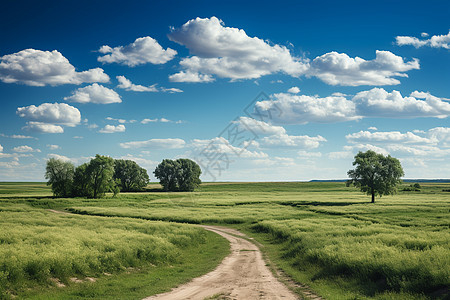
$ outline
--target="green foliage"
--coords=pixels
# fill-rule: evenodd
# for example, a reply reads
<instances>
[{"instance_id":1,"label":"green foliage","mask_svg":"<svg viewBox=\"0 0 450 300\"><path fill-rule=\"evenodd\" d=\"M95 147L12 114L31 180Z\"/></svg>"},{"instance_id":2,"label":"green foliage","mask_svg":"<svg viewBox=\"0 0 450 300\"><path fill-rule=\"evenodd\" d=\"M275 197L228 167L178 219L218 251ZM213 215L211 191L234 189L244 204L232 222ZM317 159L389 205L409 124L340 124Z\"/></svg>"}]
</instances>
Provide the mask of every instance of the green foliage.
<instances>
[{"instance_id":1,"label":"green foliage","mask_svg":"<svg viewBox=\"0 0 450 300\"><path fill-rule=\"evenodd\" d=\"M164 159L156 168L154 172L155 177L159 179L162 186L165 191L192 191L201 184L200 176L201 174L201 170L197 163L189 159L178 159L176 160Z\"/></svg>"},{"instance_id":2,"label":"green foliage","mask_svg":"<svg viewBox=\"0 0 450 300\"><path fill-rule=\"evenodd\" d=\"M142 191L146 187L149 182L149 177L146 170L140 167L136 162L129 160L115 160L114 173L114 178L118 183L120 187L120 191L125 192L129 192Z\"/></svg>"},{"instance_id":3,"label":"green foliage","mask_svg":"<svg viewBox=\"0 0 450 300\"><path fill-rule=\"evenodd\" d=\"M61 197L67 197L71 195L74 175L74 165L69 162L53 158L52 158L47 161L46 169L45 178L48 179L47 185L51 185L54 196Z\"/></svg>"},{"instance_id":4,"label":"green foliage","mask_svg":"<svg viewBox=\"0 0 450 300\"><path fill-rule=\"evenodd\" d=\"M95 158L90 161L86 169L86 175L90 180L90 191L92 191L92 195L88 195L93 198L99 198L104 197L105 193L110 191L115 187L115 182L113 178L114 172L114 161L111 157L103 156L97 154Z\"/></svg>"},{"instance_id":5,"label":"green foliage","mask_svg":"<svg viewBox=\"0 0 450 300\"><path fill-rule=\"evenodd\" d=\"M356 168L347 172L348 175L351 179L347 181L347 186L352 185L352 184L357 187L362 191L372 196L372 203L375 202L375 196L390 195L395 194L396 192L397 185L401 183L400 178L405 175L399 160L388 155L387 157L370 150L363 152L359 152L355 157L353 164Z\"/></svg>"},{"instance_id":6,"label":"green foliage","mask_svg":"<svg viewBox=\"0 0 450 300\"><path fill-rule=\"evenodd\" d=\"M85 197L89 196L93 194L91 182L91 179L87 170L89 164L88 163L84 163L76 168L75 171L74 180L73 191L73 195L77 197Z\"/></svg>"},{"instance_id":7,"label":"green foliage","mask_svg":"<svg viewBox=\"0 0 450 300\"><path fill-rule=\"evenodd\" d=\"M409 187L407 187L403 188L403 191L420 191L422 187L421 186L419 183L413 183L415 184L410 184Z\"/></svg>"},{"instance_id":8,"label":"green foliage","mask_svg":"<svg viewBox=\"0 0 450 300\"><path fill-rule=\"evenodd\" d=\"M188 191L192 192L197 187L201 184L200 176L201 174L201 170L198 164L193 161L189 159L176 159L179 165L179 169L177 173L177 179L178 187L179 191Z\"/></svg>"}]
</instances>

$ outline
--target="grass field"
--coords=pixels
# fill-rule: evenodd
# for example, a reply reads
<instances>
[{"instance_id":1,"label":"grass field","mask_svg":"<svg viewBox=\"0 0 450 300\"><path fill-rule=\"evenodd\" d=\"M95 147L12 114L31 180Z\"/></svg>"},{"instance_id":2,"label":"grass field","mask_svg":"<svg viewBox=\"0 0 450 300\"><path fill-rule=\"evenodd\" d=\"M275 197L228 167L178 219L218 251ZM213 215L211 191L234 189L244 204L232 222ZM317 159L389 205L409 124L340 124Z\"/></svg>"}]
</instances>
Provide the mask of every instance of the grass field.
<instances>
[{"instance_id":1,"label":"grass field","mask_svg":"<svg viewBox=\"0 0 450 300\"><path fill-rule=\"evenodd\" d=\"M101 199L53 199L48 188L41 184L0 184L0 204L1 218L0 250L9 249L9 243L16 242L52 257L51 253L63 251L50 243L64 232L74 232L60 242L77 244L86 236L92 236L94 257L108 256L105 264L93 263L92 270L83 265L70 271L87 277L90 273L114 272L124 275L125 267L157 262L176 263L177 253L196 244L208 245L200 231L190 225L179 225L167 222L203 224L220 224L237 228L254 237L265 246L263 250L273 262L295 280L309 286L320 295L328 299L445 299L450 285L450 201L449 184L424 183L421 192L401 192L397 195L377 199L375 204L369 203L370 199L353 188L347 188L344 183L237 183L205 184L195 193L161 193L152 185L153 192L122 194L115 198ZM70 275L64 275L69 269L67 259L61 259L59 266L23 278L42 287L40 276L51 278L56 277L66 282ZM13 277L3 274L6 263L0 261L0 279L3 285L14 285ZM44 210L49 208L68 211L78 215L56 215ZM142 246L148 242L158 245L157 255ZM136 258L137 248L147 252L149 259ZM99 242L98 238L103 236L112 237L115 233L123 242L118 242L113 238ZM73 254L73 262L84 260L82 254ZM121 235L120 230L129 230L129 241ZM111 244L117 257L111 257L107 250ZM19 255L20 251L10 248L10 256ZM50 230L54 238L45 238L45 232ZM9 220L21 220L17 226ZM85 234L77 235L83 229ZM5 259L9 263L15 259Z\"/></svg>"}]
</instances>

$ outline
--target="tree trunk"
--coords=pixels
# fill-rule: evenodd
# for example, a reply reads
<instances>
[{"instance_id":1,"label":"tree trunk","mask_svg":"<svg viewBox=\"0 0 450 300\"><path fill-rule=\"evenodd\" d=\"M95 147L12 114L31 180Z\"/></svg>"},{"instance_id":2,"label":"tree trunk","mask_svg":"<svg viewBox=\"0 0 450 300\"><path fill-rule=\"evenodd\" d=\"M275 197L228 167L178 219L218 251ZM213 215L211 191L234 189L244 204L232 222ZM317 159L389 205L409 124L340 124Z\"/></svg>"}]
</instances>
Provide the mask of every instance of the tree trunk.
<instances>
[{"instance_id":1,"label":"tree trunk","mask_svg":"<svg viewBox=\"0 0 450 300\"><path fill-rule=\"evenodd\" d=\"M375 203L375 193L373 189L372 191L372 195L371 193L372 198L371 203Z\"/></svg>"}]
</instances>

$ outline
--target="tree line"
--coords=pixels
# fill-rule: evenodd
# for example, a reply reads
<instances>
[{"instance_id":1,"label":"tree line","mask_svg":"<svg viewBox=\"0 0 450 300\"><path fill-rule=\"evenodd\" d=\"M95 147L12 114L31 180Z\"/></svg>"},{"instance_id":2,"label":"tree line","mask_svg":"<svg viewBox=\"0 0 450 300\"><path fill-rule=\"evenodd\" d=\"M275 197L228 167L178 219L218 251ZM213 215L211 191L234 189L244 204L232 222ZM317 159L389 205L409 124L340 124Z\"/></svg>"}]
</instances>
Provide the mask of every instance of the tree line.
<instances>
[{"instance_id":1,"label":"tree line","mask_svg":"<svg viewBox=\"0 0 450 300\"><path fill-rule=\"evenodd\" d=\"M135 162L131 160L114 159L110 157L97 154L93 159L75 168L73 163L54 158L47 160L45 178L48 179L47 185L51 185L54 196L61 197L76 197L99 198L104 197L106 193L111 192L116 195L120 192L134 192L143 191L150 181L147 170L141 167ZM165 159L157 167L154 172L156 178L160 179L160 183L165 191L193 191L201 182L199 178L201 173L201 169L194 161L187 159L181 159L173 160Z\"/></svg>"}]
</instances>

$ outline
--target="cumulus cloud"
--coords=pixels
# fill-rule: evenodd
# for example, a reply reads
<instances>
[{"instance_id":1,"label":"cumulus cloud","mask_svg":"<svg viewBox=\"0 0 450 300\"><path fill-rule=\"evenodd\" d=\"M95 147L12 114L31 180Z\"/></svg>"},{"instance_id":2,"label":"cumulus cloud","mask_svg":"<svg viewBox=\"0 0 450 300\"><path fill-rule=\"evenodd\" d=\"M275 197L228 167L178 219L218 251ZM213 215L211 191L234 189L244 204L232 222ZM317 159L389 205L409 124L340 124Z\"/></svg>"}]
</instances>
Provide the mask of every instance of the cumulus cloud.
<instances>
[{"instance_id":1,"label":"cumulus cloud","mask_svg":"<svg viewBox=\"0 0 450 300\"><path fill-rule=\"evenodd\" d=\"M3 150L3 148L1 144L0 146L0 152L4 151Z\"/></svg>"},{"instance_id":2,"label":"cumulus cloud","mask_svg":"<svg viewBox=\"0 0 450 300\"><path fill-rule=\"evenodd\" d=\"M47 147L51 150L56 150L60 149L60 146L58 145L51 144L47 144Z\"/></svg>"},{"instance_id":3,"label":"cumulus cloud","mask_svg":"<svg viewBox=\"0 0 450 300\"><path fill-rule=\"evenodd\" d=\"M251 118L247 117L241 117L237 120L233 122L237 124L238 124L240 130L249 130L255 134L258 135L277 135L286 134L286 130L281 126L277 126L269 124L268 123Z\"/></svg>"},{"instance_id":4,"label":"cumulus cloud","mask_svg":"<svg viewBox=\"0 0 450 300\"><path fill-rule=\"evenodd\" d=\"M13 148L14 153L15 152L24 153L37 152L41 152L41 150L37 149L33 149L32 147L25 145L21 146L18 146Z\"/></svg>"},{"instance_id":5,"label":"cumulus cloud","mask_svg":"<svg viewBox=\"0 0 450 300\"><path fill-rule=\"evenodd\" d=\"M64 84L76 84L98 82L109 82L109 76L105 74L103 69L99 68L91 69L86 71L78 72L61 53L56 50L50 51L44 51L32 49L27 49L19 52L0 57L0 80L6 83L21 83L32 86L41 86L50 85L54 86Z\"/></svg>"},{"instance_id":6,"label":"cumulus cloud","mask_svg":"<svg viewBox=\"0 0 450 300\"><path fill-rule=\"evenodd\" d=\"M73 91L71 96L63 98L66 101L81 103L89 103L102 104L121 103L122 100L118 93L110 89L96 83L82 88L78 88L77 90Z\"/></svg>"},{"instance_id":7,"label":"cumulus cloud","mask_svg":"<svg viewBox=\"0 0 450 300\"><path fill-rule=\"evenodd\" d=\"M28 123L29 128L46 127L40 125L49 125L53 124L62 125L73 127L77 125L81 122L81 115L80 111L76 108L65 103L44 103L38 106L33 105L22 107L17 108L17 114L21 117L30 120Z\"/></svg>"},{"instance_id":8,"label":"cumulus cloud","mask_svg":"<svg viewBox=\"0 0 450 300\"><path fill-rule=\"evenodd\" d=\"M185 46L193 56L181 60L180 65L184 70L171 76L169 80L181 82L199 82L212 81L214 76L233 80L246 79L255 79L265 75L280 72L296 77L304 73L307 68L307 64L299 58L292 56L290 52L285 46L273 45L257 37L249 37L244 30L236 28L224 26L224 22L215 17L203 19L198 17L187 22L179 28L173 30L168 36L170 40Z\"/></svg>"},{"instance_id":9,"label":"cumulus cloud","mask_svg":"<svg viewBox=\"0 0 450 300\"><path fill-rule=\"evenodd\" d=\"M9 136L2 133L0 133L0 136L9 138L18 139L38 139L36 138L31 136L21 135L14 134Z\"/></svg>"},{"instance_id":10,"label":"cumulus cloud","mask_svg":"<svg viewBox=\"0 0 450 300\"><path fill-rule=\"evenodd\" d=\"M346 96L330 96L323 98L318 96L296 95L288 93L281 93L272 95L270 100L259 101L255 103L254 109L258 114L269 113L274 111L279 112L270 114L271 121L275 123L286 124L329 123L349 121L372 117L383 118L413 118L426 117L445 118L450 115L450 103L443 98L436 97L428 93L415 91L409 96L402 96L401 93L395 90L389 92L381 88L374 88L370 90L359 92L354 97Z\"/></svg>"},{"instance_id":11,"label":"cumulus cloud","mask_svg":"<svg viewBox=\"0 0 450 300\"><path fill-rule=\"evenodd\" d=\"M317 148L320 144L320 142L324 142L327 140L321 136L312 137L308 136L294 136L288 135L285 129L281 126L272 125L268 123L251 118L247 117L241 117L233 122L238 125L239 130L243 132L248 131L252 132L256 136L260 135L264 136L261 140L261 145L268 147L279 146L283 146L305 148L311 149L312 148Z\"/></svg>"},{"instance_id":12,"label":"cumulus cloud","mask_svg":"<svg viewBox=\"0 0 450 300\"><path fill-rule=\"evenodd\" d=\"M416 48L418 48L426 46L434 48L439 48L450 49L450 32L446 35L434 35L428 39L419 39L415 37L405 36L396 36L396 44L400 46L409 45L413 46ZM429 36L427 33L423 33L420 35L424 38Z\"/></svg>"},{"instance_id":13,"label":"cumulus cloud","mask_svg":"<svg viewBox=\"0 0 450 300\"><path fill-rule=\"evenodd\" d=\"M411 132L403 133L397 131L385 132L377 132L362 131L355 133L346 135L347 140L352 143L371 143L375 142L382 143L423 143L428 144L436 142L428 138L421 137Z\"/></svg>"},{"instance_id":14,"label":"cumulus cloud","mask_svg":"<svg viewBox=\"0 0 450 300\"><path fill-rule=\"evenodd\" d=\"M416 58L406 63L402 57L396 55L388 51L381 51L377 50L375 60L366 60L359 57L352 58L344 53L330 52L315 58L311 63L311 67L307 74L310 76L315 76L330 85L354 86L367 85L395 85L400 84L399 80L392 77L408 77L408 75L404 72L420 68L419 62Z\"/></svg>"},{"instance_id":15,"label":"cumulus cloud","mask_svg":"<svg viewBox=\"0 0 450 300\"><path fill-rule=\"evenodd\" d=\"M414 91L409 97L403 97L399 91L394 90L390 93L381 88L374 88L368 91L363 91L356 94L353 98L357 108L357 113L366 117L410 118L421 117L428 117L445 118L449 116L450 112L450 104L442 99L434 96L428 93Z\"/></svg>"},{"instance_id":16,"label":"cumulus cloud","mask_svg":"<svg viewBox=\"0 0 450 300\"><path fill-rule=\"evenodd\" d=\"M168 138L166 139L152 139L144 141L132 141L128 142L120 143L120 147L127 149L149 148L152 149L179 149L184 147L186 143L183 139L175 138Z\"/></svg>"},{"instance_id":17,"label":"cumulus cloud","mask_svg":"<svg viewBox=\"0 0 450 300\"><path fill-rule=\"evenodd\" d=\"M315 137L307 136L308 135L300 136L293 136L286 134L279 135L273 135L268 137L264 137L261 142L262 145L267 146L277 146L275 147L284 146L302 148L309 149L313 149L319 147L321 142L327 141L325 138L319 135Z\"/></svg>"},{"instance_id":18,"label":"cumulus cloud","mask_svg":"<svg viewBox=\"0 0 450 300\"><path fill-rule=\"evenodd\" d=\"M112 125L107 125L103 128L99 130L99 133L110 133L125 132L126 128L123 124L121 124L116 126Z\"/></svg>"},{"instance_id":19,"label":"cumulus cloud","mask_svg":"<svg viewBox=\"0 0 450 300\"><path fill-rule=\"evenodd\" d=\"M119 82L118 88L125 89L126 91L145 92L164 92L175 93L184 92L180 89L174 88L169 88L159 87L158 88L156 84L149 86L138 85L134 84L128 79L124 76L118 76L116 77Z\"/></svg>"},{"instance_id":20,"label":"cumulus cloud","mask_svg":"<svg viewBox=\"0 0 450 300\"><path fill-rule=\"evenodd\" d=\"M321 123L329 123L356 120L362 118L356 115L355 110L355 104L350 100L342 96L332 96L321 98L317 96L297 95L282 93L272 95L271 100L260 101L255 103L255 110L261 112L268 112L274 110L278 110L282 114L272 114L273 121L278 123L291 124L304 124L312 122Z\"/></svg>"},{"instance_id":21,"label":"cumulus cloud","mask_svg":"<svg viewBox=\"0 0 450 300\"><path fill-rule=\"evenodd\" d=\"M40 133L63 133L64 131L63 127L58 125L42 123L43 122L27 122L27 126L22 127L22 129L29 131Z\"/></svg>"},{"instance_id":22,"label":"cumulus cloud","mask_svg":"<svg viewBox=\"0 0 450 300\"><path fill-rule=\"evenodd\" d=\"M300 89L298 87L294 86L294 87L289 88L287 92L289 93L296 94L300 93Z\"/></svg>"},{"instance_id":23,"label":"cumulus cloud","mask_svg":"<svg viewBox=\"0 0 450 300\"><path fill-rule=\"evenodd\" d=\"M219 156L223 154L233 156L238 156L242 158L265 158L269 156L265 153L260 151L252 151L248 148L258 144L254 143L246 143L240 146L235 146L229 141L223 137L214 137L216 138L206 140L196 139L193 140L190 145L197 154L201 154L210 157L215 157Z\"/></svg>"},{"instance_id":24,"label":"cumulus cloud","mask_svg":"<svg viewBox=\"0 0 450 300\"><path fill-rule=\"evenodd\" d=\"M132 43L125 46L112 47L105 45L101 47L98 51L106 55L98 57L98 62L109 63L117 63L131 67L148 63L155 64L164 64L173 59L178 52L170 48L165 49L154 39L148 36L144 37L138 38Z\"/></svg>"},{"instance_id":25,"label":"cumulus cloud","mask_svg":"<svg viewBox=\"0 0 450 300\"><path fill-rule=\"evenodd\" d=\"M212 82L216 80L211 75L205 74L200 74L196 72L188 71L180 71L180 72L173 74L169 76L169 80L173 82L189 82L193 83L204 82Z\"/></svg>"}]
</instances>

